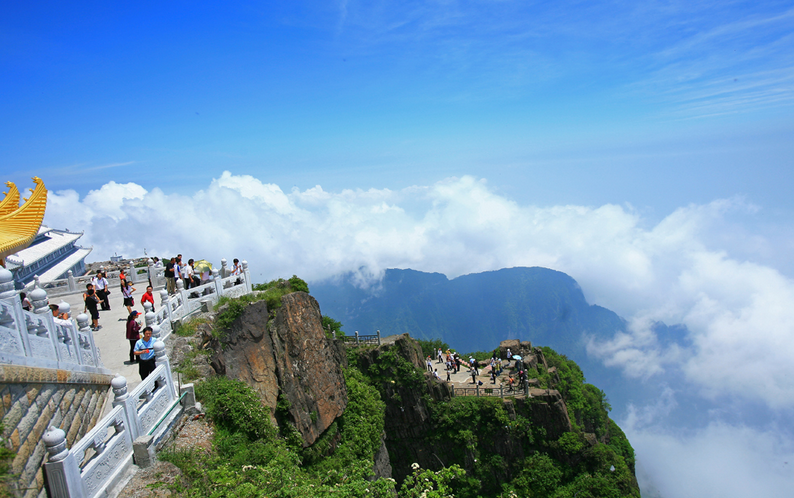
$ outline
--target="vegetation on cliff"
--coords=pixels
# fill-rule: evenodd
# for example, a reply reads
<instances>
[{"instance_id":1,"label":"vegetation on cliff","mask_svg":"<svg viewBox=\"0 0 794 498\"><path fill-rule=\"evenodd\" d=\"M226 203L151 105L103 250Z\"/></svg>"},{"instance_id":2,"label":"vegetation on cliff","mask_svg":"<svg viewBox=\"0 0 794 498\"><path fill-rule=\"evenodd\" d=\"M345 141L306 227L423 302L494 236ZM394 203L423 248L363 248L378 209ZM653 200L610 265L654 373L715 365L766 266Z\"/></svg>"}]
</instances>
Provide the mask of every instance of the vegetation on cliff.
<instances>
[{"instance_id":1,"label":"vegetation on cliff","mask_svg":"<svg viewBox=\"0 0 794 498\"><path fill-rule=\"evenodd\" d=\"M634 453L624 434L608 416L609 406L603 391L585 382L583 372L574 362L548 348L542 349L547 365L539 364L530 371L542 387L560 391L545 398L450 397L450 387L429 378L420 361L426 355L418 343L409 338L378 348L347 349L348 364L343 369L348 401L343 413L308 447L290 416L290 402L280 394L273 415L257 392L245 383L218 375L197 383L196 392L216 430L212 452L181 451L161 455L182 469L184 476L171 490L182 496L252 497L345 496L470 497L556 497L640 496L634 475ZM253 300L249 297L225 303L215 321L215 327L231 327ZM385 443L397 480L386 478L375 462ZM272 281L264 292L281 297L292 290L292 281ZM330 331L329 340L341 331L341 323L323 319L323 330ZM446 344L422 344L436 348Z\"/></svg>"}]
</instances>

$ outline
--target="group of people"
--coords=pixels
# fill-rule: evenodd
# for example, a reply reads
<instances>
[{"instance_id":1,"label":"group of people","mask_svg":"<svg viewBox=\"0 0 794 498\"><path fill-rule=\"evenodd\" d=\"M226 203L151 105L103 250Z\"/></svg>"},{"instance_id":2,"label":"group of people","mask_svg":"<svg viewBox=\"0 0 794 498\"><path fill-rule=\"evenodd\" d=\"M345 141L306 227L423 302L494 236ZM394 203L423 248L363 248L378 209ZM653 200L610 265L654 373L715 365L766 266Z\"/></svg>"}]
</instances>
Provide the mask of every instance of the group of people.
<instances>
[{"instance_id":1,"label":"group of people","mask_svg":"<svg viewBox=\"0 0 794 498\"><path fill-rule=\"evenodd\" d=\"M472 384L483 383L476 378L480 375L479 363L474 357L470 357L468 361L464 361L458 354L447 350L445 354L440 347L435 353L436 358L438 363L444 363L446 367L446 381L450 381L451 373L456 373L460 372L461 366L466 363L472 378ZM507 359L500 358L495 355L489 360L491 383L496 385L496 380L500 377L505 369L510 366L511 361L513 358L512 352L508 348L507 353ZM521 387L527 383L527 375L522 363L516 359L515 366L518 369L516 373L517 380L512 373L507 377L508 390L512 391L516 386ZM436 379L441 380L437 369L434 368L432 356L427 356L426 361L426 365L428 370Z\"/></svg>"},{"instance_id":2,"label":"group of people","mask_svg":"<svg viewBox=\"0 0 794 498\"><path fill-rule=\"evenodd\" d=\"M142 329L139 320L141 312L134 309L135 303L133 294L136 290L122 269L119 274L120 284L120 291L123 298L123 305L127 308L128 316L126 322L126 338L129 343L129 364L138 363L141 380L145 379L155 368L154 340L152 336L152 328L148 326ZM205 265L200 273L194 268L195 263L192 258L183 264L181 253L168 261L165 265L166 288L169 294L175 293L177 278L183 282L185 289L198 286L211 280L210 268ZM111 310L108 296L112 293L105 273L99 271L86 286L86 290L83 295L84 309L91 317L91 330L96 331L102 328L99 324L99 312ZM151 280L140 300L140 304L145 310L147 301L151 306L151 310L156 310ZM242 266L236 257L231 275L242 275ZM23 306L31 307L30 301L22 294ZM163 267L158 258L154 258L156 266Z\"/></svg>"},{"instance_id":3,"label":"group of people","mask_svg":"<svg viewBox=\"0 0 794 498\"><path fill-rule=\"evenodd\" d=\"M196 268L194 259L190 259L185 263L182 262L182 254L176 256L171 258L165 265L164 275L166 279L166 288L169 295L176 293L176 282L182 280L185 289L198 286L206 283L211 280L211 273L209 265L205 265L198 269ZM233 267L231 275L241 275L242 271L242 266L238 258L233 259Z\"/></svg>"}]
</instances>

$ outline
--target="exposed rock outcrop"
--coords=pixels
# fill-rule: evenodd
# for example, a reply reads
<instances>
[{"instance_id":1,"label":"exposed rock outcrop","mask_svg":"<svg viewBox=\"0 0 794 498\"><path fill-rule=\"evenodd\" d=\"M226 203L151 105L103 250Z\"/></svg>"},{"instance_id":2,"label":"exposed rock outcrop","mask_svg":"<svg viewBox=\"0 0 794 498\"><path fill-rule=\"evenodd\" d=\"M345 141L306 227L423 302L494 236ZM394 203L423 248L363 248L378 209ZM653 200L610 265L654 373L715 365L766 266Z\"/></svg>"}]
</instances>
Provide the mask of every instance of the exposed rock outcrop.
<instances>
[{"instance_id":1,"label":"exposed rock outcrop","mask_svg":"<svg viewBox=\"0 0 794 498\"><path fill-rule=\"evenodd\" d=\"M348 401L342 366L346 364L346 355L341 345L327 338L322 328L319 305L314 298L303 292L296 292L282 296L282 305L271 320L266 301L259 301L248 305L223 338L215 344L212 365L216 372L245 382L257 392L265 405L270 407L274 422L280 395L283 400L281 406L288 407L289 419L303 436L304 446L309 446L343 413Z\"/></svg>"}]
</instances>

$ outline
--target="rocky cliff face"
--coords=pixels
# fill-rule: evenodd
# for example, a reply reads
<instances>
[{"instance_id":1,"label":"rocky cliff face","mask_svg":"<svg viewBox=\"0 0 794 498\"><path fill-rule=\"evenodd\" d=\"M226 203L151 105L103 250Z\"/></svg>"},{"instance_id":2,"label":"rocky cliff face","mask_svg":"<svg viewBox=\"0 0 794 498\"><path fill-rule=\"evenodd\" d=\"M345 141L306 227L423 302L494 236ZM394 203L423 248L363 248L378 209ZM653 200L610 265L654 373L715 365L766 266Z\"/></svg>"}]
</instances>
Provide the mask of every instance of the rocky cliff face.
<instances>
[{"instance_id":1,"label":"rocky cliff face","mask_svg":"<svg viewBox=\"0 0 794 498\"><path fill-rule=\"evenodd\" d=\"M281 409L287 407L289 417L303 437L304 446L310 446L343 413L348 401L342 366L346 364L346 357L342 344L326 338L322 329L319 305L314 298L303 292L296 292L283 296L282 305L271 319L265 300L249 304L224 337L213 345L214 352L212 365L216 373L246 382L259 394L264 404L270 407L274 422L276 409L281 398Z\"/></svg>"}]
</instances>

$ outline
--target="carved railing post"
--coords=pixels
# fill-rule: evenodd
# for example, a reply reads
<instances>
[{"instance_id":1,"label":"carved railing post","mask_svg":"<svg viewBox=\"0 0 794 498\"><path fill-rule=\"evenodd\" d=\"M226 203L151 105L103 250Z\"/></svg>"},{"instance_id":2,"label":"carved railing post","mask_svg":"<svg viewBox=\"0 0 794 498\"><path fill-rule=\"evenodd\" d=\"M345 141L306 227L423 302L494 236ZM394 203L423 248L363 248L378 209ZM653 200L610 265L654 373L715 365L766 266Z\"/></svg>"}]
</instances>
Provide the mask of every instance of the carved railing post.
<instances>
[{"instance_id":1,"label":"carved railing post","mask_svg":"<svg viewBox=\"0 0 794 498\"><path fill-rule=\"evenodd\" d=\"M221 265L220 274L221 278L225 278L229 276L230 273L227 266L227 261L224 257L221 260Z\"/></svg>"},{"instance_id":2,"label":"carved railing post","mask_svg":"<svg viewBox=\"0 0 794 498\"><path fill-rule=\"evenodd\" d=\"M359 347L360 343L359 342L359 332L357 331L355 331L356 345L356 347Z\"/></svg>"},{"instance_id":3,"label":"carved railing post","mask_svg":"<svg viewBox=\"0 0 794 498\"><path fill-rule=\"evenodd\" d=\"M44 330L37 330L36 335L43 337L48 336L50 339L58 361L65 360L61 356L61 352L57 343L58 339L55 327L54 317L49 307L46 291L38 286L28 295L34 308L33 312L41 317L44 323ZM38 275L36 279L38 284Z\"/></svg>"},{"instance_id":4,"label":"carved railing post","mask_svg":"<svg viewBox=\"0 0 794 498\"><path fill-rule=\"evenodd\" d=\"M167 308L167 312L168 316L163 318L169 318L170 320L170 315L169 296L168 292L164 287L159 293L161 301L161 307L163 307Z\"/></svg>"},{"instance_id":5,"label":"carved railing post","mask_svg":"<svg viewBox=\"0 0 794 498\"><path fill-rule=\"evenodd\" d=\"M68 270L67 272L67 276L68 286L70 292L74 292L77 291L77 285L72 270Z\"/></svg>"},{"instance_id":6,"label":"carved railing post","mask_svg":"<svg viewBox=\"0 0 794 498\"><path fill-rule=\"evenodd\" d=\"M249 266L246 260L242 260L243 275L245 280L246 292L247 293L253 292L253 285L251 279L250 273Z\"/></svg>"},{"instance_id":7,"label":"carved railing post","mask_svg":"<svg viewBox=\"0 0 794 498\"><path fill-rule=\"evenodd\" d=\"M153 259L149 258L147 261L147 272L149 284L154 287L156 284L156 273Z\"/></svg>"},{"instance_id":8,"label":"carved railing post","mask_svg":"<svg viewBox=\"0 0 794 498\"><path fill-rule=\"evenodd\" d=\"M381 344L381 335L380 330L378 330L376 331L377 339L377 343L379 347Z\"/></svg>"},{"instance_id":9,"label":"carved railing post","mask_svg":"<svg viewBox=\"0 0 794 498\"><path fill-rule=\"evenodd\" d=\"M220 276L218 269L212 269L211 274L212 272L213 283L214 281L216 295L219 300L223 294L223 286L222 279Z\"/></svg>"},{"instance_id":10,"label":"carved railing post","mask_svg":"<svg viewBox=\"0 0 794 498\"><path fill-rule=\"evenodd\" d=\"M156 339L160 339L162 334L161 327L157 323L153 323L151 326L152 330L152 336Z\"/></svg>"},{"instance_id":11,"label":"carved railing post","mask_svg":"<svg viewBox=\"0 0 794 498\"><path fill-rule=\"evenodd\" d=\"M126 426L130 431L132 441L139 436L141 431L137 413L136 400L130 398L128 391L128 387L126 378L117 374L111 382L111 386L113 391L114 397L112 404L113 407L122 406Z\"/></svg>"},{"instance_id":12,"label":"carved railing post","mask_svg":"<svg viewBox=\"0 0 794 498\"><path fill-rule=\"evenodd\" d=\"M66 447L66 433L61 429L51 427L43 437L46 449L49 455L48 462L44 465L47 476L50 494L54 498L84 498L87 493L81 477L81 471L76 457Z\"/></svg>"},{"instance_id":13,"label":"carved railing post","mask_svg":"<svg viewBox=\"0 0 794 498\"><path fill-rule=\"evenodd\" d=\"M169 388L174 396L178 396L175 384L172 380L173 378L170 363L165 349L165 345L161 340L157 340L153 347L155 354L155 362L156 366L164 365L166 373L166 379L168 379Z\"/></svg>"}]
</instances>

